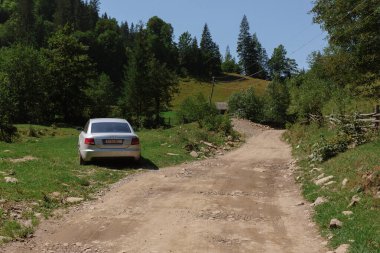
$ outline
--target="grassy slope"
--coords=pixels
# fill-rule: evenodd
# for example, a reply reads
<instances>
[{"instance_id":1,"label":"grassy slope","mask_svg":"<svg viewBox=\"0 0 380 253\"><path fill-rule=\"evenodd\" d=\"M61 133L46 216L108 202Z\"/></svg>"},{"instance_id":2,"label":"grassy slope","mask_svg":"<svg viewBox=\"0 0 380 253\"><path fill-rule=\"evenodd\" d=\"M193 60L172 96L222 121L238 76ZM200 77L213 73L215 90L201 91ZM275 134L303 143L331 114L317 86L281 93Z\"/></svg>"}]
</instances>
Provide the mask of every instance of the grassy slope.
<instances>
[{"instance_id":1,"label":"grassy slope","mask_svg":"<svg viewBox=\"0 0 380 253\"><path fill-rule=\"evenodd\" d=\"M362 253L380 252L380 199L373 198L373 192L371 193L364 187L365 183L363 177L367 173L373 173L380 164L380 140L357 147L339 155L321 164L315 164L319 168L323 168L321 172L311 171L311 165L306 158L310 151L313 144L320 139L320 135L327 136L334 135L334 132L325 128L294 126L287 135L293 145L295 155L300 158L300 180L303 186L303 192L306 198L312 202L319 196L324 196L328 198L329 202L316 207L314 218L319 225L323 235L327 236L333 236L330 242L330 246L335 248L341 244L346 243L351 245L351 252L364 252ZM327 187L321 187L314 185L313 180L322 172L328 175L333 175L334 179L337 183ZM329 229L329 223L332 218L337 218L343 222L343 227L340 229ZM359 204L353 207L348 207L351 199L355 195L359 195L362 199ZM341 212L347 210L353 211L353 216L344 216ZM345 177L349 180L346 187L342 187L341 183Z\"/></svg>"},{"instance_id":2,"label":"grassy slope","mask_svg":"<svg viewBox=\"0 0 380 253\"><path fill-rule=\"evenodd\" d=\"M19 225L20 221L32 219L34 226L39 222L34 213L41 213L47 217L57 207L66 206L61 202L67 197L81 197L85 199L90 199L94 197L97 191L115 182L129 174L137 172L139 167L149 169L176 164L193 159L184 148L186 144L203 140L219 144L223 142L223 138L218 135L209 133L199 129L193 125L185 125L165 130L144 130L138 133L142 144L142 154L145 160L140 166L127 161L114 164L94 164L87 166L79 166L77 151L77 140L79 132L74 129L67 128L55 129L49 127L33 126L34 132L44 135L39 138L23 136L19 142L8 144L0 141L0 236L15 237L24 237L33 230ZM22 218L17 222L10 217L15 206L19 206L22 211ZM37 160L17 163L12 163L8 159L25 157L32 156ZM18 184L6 183L2 178L7 176L17 178ZM19 125L19 131L24 135L28 133L29 126ZM56 199L52 197L52 192L58 192L62 195ZM178 155L171 156L166 153L173 153Z\"/></svg>"},{"instance_id":3,"label":"grassy slope","mask_svg":"<svg viewBox=\"0 0 380 253\"><path fill-rule=\"evenodd\" d=\"M227 101L231 94L237 91L241 90L245 90L250 87L254 87L259 95L264 92L268 82L264 80L248 77L244 77L240 75L236 74L227 74L223 78L216 82L212 102L222 102ZM172 103L174 110L178 108L182 101L186 99L187 97L195 95L198 93L202 93L206 98L210 97L212 89L212 83L208 82L203 82L197 81L193 79L183 79L180 83L180 92L175 97ZM223 82L228 80L228 83ZM245 78L242 80L240 79Z\"/></svg>"}]
</instances>

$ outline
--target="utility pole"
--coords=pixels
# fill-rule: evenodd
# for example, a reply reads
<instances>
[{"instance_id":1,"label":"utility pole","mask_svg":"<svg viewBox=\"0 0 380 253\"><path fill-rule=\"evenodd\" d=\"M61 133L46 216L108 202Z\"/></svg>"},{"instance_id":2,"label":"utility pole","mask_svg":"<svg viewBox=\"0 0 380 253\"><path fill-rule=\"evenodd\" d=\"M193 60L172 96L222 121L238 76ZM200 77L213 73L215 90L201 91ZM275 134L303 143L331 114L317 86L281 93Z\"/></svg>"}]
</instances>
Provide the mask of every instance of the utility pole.
<instances>
[{"instance_id":1,"label":"utility pole","mask_svg":"<svg viewBox=\"0 0 380 253\"><path fill-rule=\"evenodd\" d=\"M209 102L211 107L213 94L214 92L215 82L215 78L216 77L212 76L212 89Z\"/></svg>"}]
</instances>

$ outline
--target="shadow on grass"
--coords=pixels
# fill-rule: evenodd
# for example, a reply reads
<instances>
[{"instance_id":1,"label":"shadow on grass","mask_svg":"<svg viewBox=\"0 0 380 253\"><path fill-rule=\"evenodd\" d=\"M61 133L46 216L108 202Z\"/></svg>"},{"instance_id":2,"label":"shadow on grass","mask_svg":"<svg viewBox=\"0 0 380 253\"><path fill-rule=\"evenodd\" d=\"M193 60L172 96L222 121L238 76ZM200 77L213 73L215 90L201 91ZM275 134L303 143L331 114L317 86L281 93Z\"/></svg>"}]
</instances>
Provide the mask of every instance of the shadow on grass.
<instances>
[{"instance_id":1,"label":"shadow on grass","mask_svg":"<svg viewBox=\"0 0 380 253\"><path fill-rule=\"evenodd\" d=\"M159 170L158 166L154 164L151 160L147 159L148 158L141 157L140 161L135 161L134 159L118 158L110 158L95 160L90 164L100 167L108 168L118 170L131 170L135 169L154 170Z\"/></svg>"}]
</instances>

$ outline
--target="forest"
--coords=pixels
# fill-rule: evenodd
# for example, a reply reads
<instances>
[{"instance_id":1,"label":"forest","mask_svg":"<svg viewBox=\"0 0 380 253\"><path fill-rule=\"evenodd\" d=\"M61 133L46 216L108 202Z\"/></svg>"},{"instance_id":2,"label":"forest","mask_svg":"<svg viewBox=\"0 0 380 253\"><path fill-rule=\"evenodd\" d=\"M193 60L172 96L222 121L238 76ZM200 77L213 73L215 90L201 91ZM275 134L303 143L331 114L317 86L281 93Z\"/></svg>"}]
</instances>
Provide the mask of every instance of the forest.
<instances>
[{"instance_id":1,"label":"forest","mask_svg":"<svg viewBox=\"0 0 380 253\"><path fill-rule=\"evenodd\" d=\"M322 116L324 112L353 110L362 104L379 97L380 42L379 33L379 6L376 0L364 1L320 0L315 2L311 12L314 16L314 22L320 24L328 34L329 46L322 52L315 52L310 55L310 70L298 70L295 60L287 57L287 50L280 44L269 57L255 33L251 33L247 17L243 16L237 41L237 61L231 54L228 46L223 57L218 45L213 39L208 24L204 25L200 41L188 32L183 32L175 42L173 26L155 15L145 23L141 21L135 24L117 20L99 12L99 0L84 1L80 0L0 0L0 123L3 132L15 123L45 124L60 123L75 125L81 124L90 117L125 117L139 126L156 127L162 124L160 113L168 109L172 99L178 91L178 83L180 78L189 76L201 80L210 81L228 71L271 81L264 97L241 93L236 94L230 100L231 106L251 120L283 126L288 122L309 120L310 115Z\"/></svg>"}]
</instances>

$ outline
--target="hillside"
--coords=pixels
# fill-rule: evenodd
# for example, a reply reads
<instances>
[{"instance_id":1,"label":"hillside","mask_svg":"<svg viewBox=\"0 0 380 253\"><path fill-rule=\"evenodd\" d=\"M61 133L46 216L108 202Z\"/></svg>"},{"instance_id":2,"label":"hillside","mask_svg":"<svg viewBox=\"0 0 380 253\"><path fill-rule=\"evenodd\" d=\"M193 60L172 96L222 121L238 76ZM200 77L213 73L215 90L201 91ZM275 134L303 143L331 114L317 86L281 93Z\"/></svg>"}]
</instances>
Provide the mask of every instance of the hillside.
<instances>
[{"instance_id":1,"label":"hillside","mask_svg":"<svg viewBox=\"0 0 380 253\"><path fill-rule=\"evenodd\" d=\"M251 87L254 87L258 94L263 94L268 83L268 81L244 76L236 74L225 74L223 77L217 78L216 82L212 102L221 102L228 101L228 98L235 92L241 90L245 90ZM172 104L172 109L175 110L187 97L195 95L201 93L207 98L209 98L212 90L212 82L204 82L198 81L194 79L180 79L179 92L174 98Z\"/></svg>"}]
</instances>

